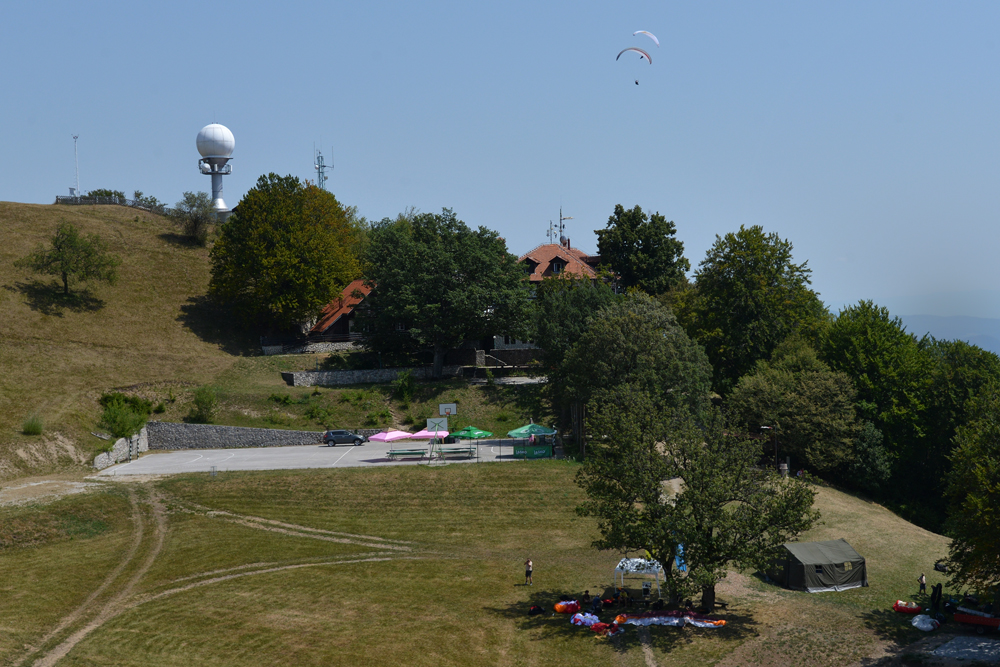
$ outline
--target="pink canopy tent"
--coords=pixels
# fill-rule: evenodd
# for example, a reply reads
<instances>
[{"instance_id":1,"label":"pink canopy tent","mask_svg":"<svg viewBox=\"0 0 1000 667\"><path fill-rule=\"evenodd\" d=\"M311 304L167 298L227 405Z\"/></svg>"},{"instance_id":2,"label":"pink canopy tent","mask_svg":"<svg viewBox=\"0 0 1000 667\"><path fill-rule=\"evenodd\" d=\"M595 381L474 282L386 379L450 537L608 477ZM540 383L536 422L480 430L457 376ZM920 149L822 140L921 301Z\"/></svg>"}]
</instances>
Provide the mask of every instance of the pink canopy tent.
<instances>
[{"instance_id":1,"label":"pink canopy tent","mask_svg":"<svg viewBox=\"0 0 1000 667\"><path fill-rule=\"evenodd\" d=\"M413 437L410 433L397 430L389 430L391 431L378 433L369 437L369 441L386 442L390 442Z\"/></svg>"},{"instance_id":2,"label":"pink canopy tent","mask_svg":"<svg viewBox=\"0 0 1000 667\"><path fill-rule=\"evenodd\" d=\"M408 435L409 438L414 439L420 439L443 438L450 434L446 431L441 431L435 432L424 429L416 433Z\"/></svg>"}]
</instances>

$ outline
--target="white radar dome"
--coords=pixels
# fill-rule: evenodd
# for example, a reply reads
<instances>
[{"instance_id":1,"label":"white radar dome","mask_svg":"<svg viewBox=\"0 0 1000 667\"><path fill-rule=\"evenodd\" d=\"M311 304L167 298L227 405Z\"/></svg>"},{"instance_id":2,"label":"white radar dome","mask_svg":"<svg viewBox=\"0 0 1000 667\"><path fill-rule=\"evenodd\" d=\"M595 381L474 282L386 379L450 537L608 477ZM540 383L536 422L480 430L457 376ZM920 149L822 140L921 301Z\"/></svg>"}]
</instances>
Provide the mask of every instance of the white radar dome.
<instances>
[{"instance_id":1,"label":"white radar dome","mask_svg":"<svg viewBox=\"0 0 1000 667\"><path fill-rule=\"evenodd\" d=\"M231 131L221 124L213 123L202 128L197 135L197 148L203 158L218 157L230 158L235 148L235 140Z\"/></svg>"}]
</instances>

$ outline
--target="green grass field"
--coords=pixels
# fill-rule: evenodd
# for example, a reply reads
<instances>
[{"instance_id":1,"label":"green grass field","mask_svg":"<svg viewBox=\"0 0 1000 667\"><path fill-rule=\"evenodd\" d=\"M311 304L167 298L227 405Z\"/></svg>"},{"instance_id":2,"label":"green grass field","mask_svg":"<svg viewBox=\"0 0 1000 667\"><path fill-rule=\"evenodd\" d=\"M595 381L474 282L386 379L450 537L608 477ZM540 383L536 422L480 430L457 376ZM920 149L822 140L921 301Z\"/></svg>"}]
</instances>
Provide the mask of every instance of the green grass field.
<instances>
[{"instance_id":1,"label":"green grass field","mask_svg":"<svg viewBox=\"0 0 1000 667\"><path fill-rule=\"evenodd\" d=\"M888 608L896 598L911 599L920 569L936 584L931 564L945 552L946 539L918 529L879 507L831 489L820 488L817 503L826 520L808 539L847 538L868 559L871 588L815 596L776 589L750 573L733 573L720 588L720 597L731 604L722 630L652 628L644 648L634 627L615 640L601 639L559 615L527 616L531 603L550 609L559 596L609 590L618 555L593 550L594 523L574 514L582 494L572 481L578 465L567 460L525 463L404 467L180 476L156 482L109 485L41 507L0 508L1 535L0 664L146 665L261 665L268 664L337 665L542 665L562 663L645 665L646 653L659 665L770 664L841 665L877 654L894 641L909 642L919 634ZM523 587L522 563L529 556L535 561L535 586Z\"/></svg>"},{"instance_id":2,"label":"green grass field","mask_svg":"<svg viewBox=\"0 0 1000 667\"><path fill-rule=\"evenodd\" d=\"M632 629L611 642L571 626L563 615L526 616L532 603L547 609L562 595L611 591L612 570L620 555L593 551L594 523L575 514L582 494L573 481L578 465L568 461L540 462L182 476L158 481L103 484L53 502L0 508L0 665L370 665L545 665L569 662L626 665L842 665L872 659L920 635L888 607L898 598L914 599L917 575L925 571L930 586L942 579L931 567L946 552L947 540L905 522L883 508L821 486L816 500L824 520L803 539L845 538L868 559L871 588L812 596L774 588L754 573L733 573L719 588L719 597L730 603L723 630L653 628L647 636ZM326 427L420 427L442 401L459 403L452 429L471 424L501 434L527 422L552 423L541 386L487 387L456 380L422 383L406 402L384 385L319 390L286 387L279 372L314 368L323 355L257 357L255 337L230 325L203 299L209 279L207 250L187 244L164 218L120 207L66 207L0 203L5 242L0 254L0 482L56 472L78 481L103 441L94 437L101 393L117 388L165 405L159 420L180 421L189 413L193 389L210 385L220 397L216 424L316 430ZM54 280L15 270L12 262L47 240L63 219L106 238L123 260L119 285L78 286L67 300ZM536 565L535 586L523 587L522 564L529 555ZM22 424L33 415L42 420L42 435L22 435Z\"/></svg>"}]
</instances>

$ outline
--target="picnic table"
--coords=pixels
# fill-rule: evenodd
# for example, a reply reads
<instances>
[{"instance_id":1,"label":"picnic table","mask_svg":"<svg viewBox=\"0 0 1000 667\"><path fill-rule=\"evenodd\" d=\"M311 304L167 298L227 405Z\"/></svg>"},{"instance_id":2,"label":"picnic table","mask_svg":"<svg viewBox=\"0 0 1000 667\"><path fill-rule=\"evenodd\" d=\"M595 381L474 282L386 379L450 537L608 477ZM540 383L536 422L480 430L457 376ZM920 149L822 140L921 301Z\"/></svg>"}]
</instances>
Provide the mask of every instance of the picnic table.
<instances>
[{"instance_id":1,"label":"picnic table","mask_svg":"<svg viewBox=\"0 0 1000 667\"><path fill-rule=\"evenodd\" d=\"M442 458L443 458L449 455L464 455L468 458L470 458L476 454L476 447L472 445L466 445L468 446L448 447L438 447L437 451Z\"/></svg>"},{"instance_id":2,"label":"picnic table","mask_svg":"<svg viewBox=\"0 0 1000 667\"><path fill-rule=\"evenodd\" d=\"M391 459L402 458L422 458L427 455L427 448L411 448L409 449L396 449L390 450L387 454L387 458Z\"/></svg>"}]
</instances>

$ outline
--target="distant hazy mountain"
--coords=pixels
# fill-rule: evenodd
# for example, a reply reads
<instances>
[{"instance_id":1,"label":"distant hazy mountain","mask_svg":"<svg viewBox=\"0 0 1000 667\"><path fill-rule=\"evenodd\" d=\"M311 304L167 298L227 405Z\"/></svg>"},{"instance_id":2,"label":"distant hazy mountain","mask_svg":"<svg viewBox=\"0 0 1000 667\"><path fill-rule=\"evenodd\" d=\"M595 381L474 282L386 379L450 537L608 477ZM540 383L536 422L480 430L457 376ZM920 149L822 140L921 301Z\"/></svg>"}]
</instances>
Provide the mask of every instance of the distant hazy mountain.
<instances>
[{"instance_id":1,"label":"distant hazy mountain","mask_svg":"<svg viewBox=\"0 0 1000 667\"><path fill-rule=\"evenodd\" d=\"M963 316L912 315L900 317L908 332L920 337L928 333L937 339L956 340L962 340L1000 355L1000 319L983 318Z\"/></svg>"}]
</instances>

